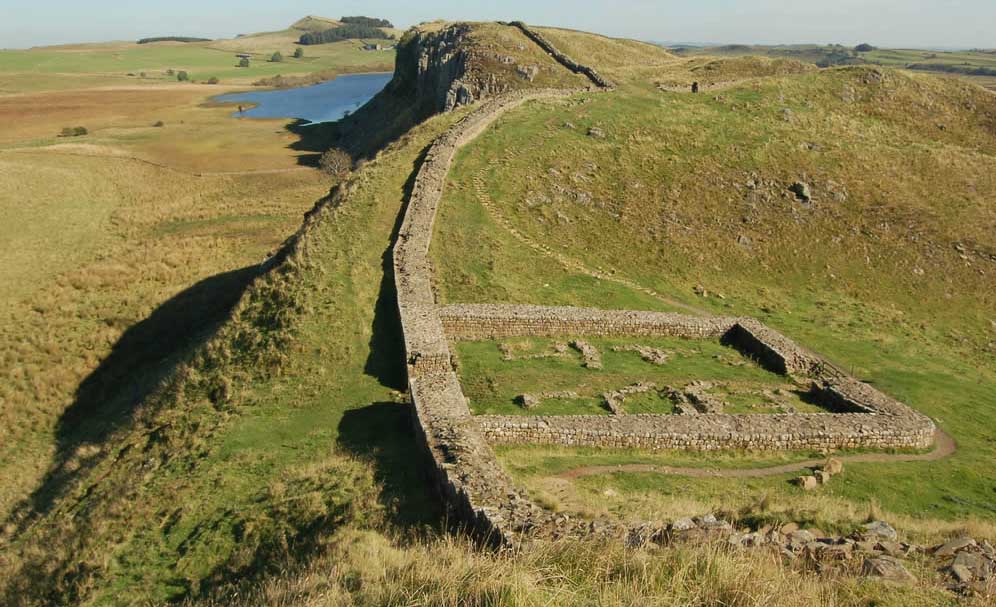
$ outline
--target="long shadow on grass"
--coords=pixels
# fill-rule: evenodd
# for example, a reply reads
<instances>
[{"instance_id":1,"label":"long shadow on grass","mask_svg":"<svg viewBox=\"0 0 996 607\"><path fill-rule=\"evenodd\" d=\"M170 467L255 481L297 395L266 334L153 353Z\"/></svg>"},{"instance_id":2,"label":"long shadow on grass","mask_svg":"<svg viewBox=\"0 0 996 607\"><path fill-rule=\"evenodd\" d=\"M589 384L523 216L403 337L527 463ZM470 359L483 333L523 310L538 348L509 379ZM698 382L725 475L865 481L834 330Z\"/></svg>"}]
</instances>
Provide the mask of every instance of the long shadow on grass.
<instances>
[{"instance_id":1,"label":"long shadow on grass","mask_svg":"<svg viewBox=\"0 0 996 607\"><path fill-rule=\"evenodd\" d=\"M317 167L321 154L330 148L339 137L340 128L337 122L313 124L305 120L298 119L287 126L287 130L297 136L299 140L289 145L290 149L307 153L297 156L297 163L302 166Z\"/></svg>"},{"instance_id":2,"label":"long shadow on grass","mask_svg":"<svg viewBox=\"0 0 996 607\"><path fill-rule=\"evenodd\" d=\"M66 465L75 458L81 445L99 445L107 441L115 431L131 423L136 409L172 370L186 352L204 343L226 318L252 280L260 273L258 265L213 276L199 282L163 303L146 318L126 330L100 365L77 388L74 401L61 416L56 427L57 450L45 479L27 500L19 506L12 520L28 521L47 512L54 502L84 469Z\"/></svg>"},{"instance_id":3,"label":"long shadow on grass","mask_svg":"<svg viewBox=\"0 0 996 607\"><path fill-rule=\"evenodd\" d=\"M365 373L376 378L383 386L402 391L407 390L403 334L398 310L393 263L393 249L402 225L417 173L425 159L429 145L420 152L414 163L409 177L404 184L402 193L404 201L391 232L390 244L382 255L382 278L376 303L368 358L365 364Z\"/></svg>"},{"instance_id":4,"label":"long shadow on grass","mask_svg":"<svg viewBox=\"0 0 996 607\"><path fill-rule=\"evenodd\" d=\"M436 525L441 519L440 504L433 493L426 490L426 473L422 448L417 444L411 416L411 406L407 404L391 403L375 403L365 407L348 411L344 415L339 426L339 445L357 457L372 462L375 468L378 481L384 488L381 498L395 524L406 526L431 524Z\"/></svg>"}]
</instances>

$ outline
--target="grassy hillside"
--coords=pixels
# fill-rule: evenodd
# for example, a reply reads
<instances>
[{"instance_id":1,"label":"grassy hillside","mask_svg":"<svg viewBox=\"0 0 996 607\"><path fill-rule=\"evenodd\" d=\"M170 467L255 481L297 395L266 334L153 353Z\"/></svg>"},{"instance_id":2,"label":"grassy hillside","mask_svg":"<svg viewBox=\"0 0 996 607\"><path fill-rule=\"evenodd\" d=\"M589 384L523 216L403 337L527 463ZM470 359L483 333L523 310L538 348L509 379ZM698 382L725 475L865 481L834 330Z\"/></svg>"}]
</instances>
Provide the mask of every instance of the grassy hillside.
<instances>
[{"instance_id":1,"label":"grassy hillside","mask_svg":"<svg viewBox=\"0 0 996 607\"><path fill-rule=\"evenodd\" d=\"M208 104L209 98L234 87L179 84L165 75L166 68L187 69L196 77L215 66L234 66L230 52L172 44L114 44L3 52L0 79L11 86L0 99L0 206L6 220L0 228L0 363L6 375L0 387L0 572L2 604L12 604L13 583L39 586L16 601L65 604L90 592L92 576L79 542L91 531L105 542L120 531L112 503L88 532L63 531L65 553L12 546L10 539L35 521L61 518L77 503L81 477L100 486L100 476L87 476L108 445L133 446L159 434L134 429L155 404L173 370L223 324L249 284L262 272L260 264L299 226L302 214L329 191L331 179L308 166L321 141L301 142L288 120L233 120L231 108ZM189 542L167 548L174 555L167 566L157 555L160 548L144 542L123 560L135 563L128 576L102 588L105 603L162 598L188 591L184 569L198 569L195 580L208 576ZM373 487L368 471L342 461L325 467L318 456L278 485L261 487L230 477L239 491L274 490L282 495L311 496L341 486ZM298 69L290 59L280 70L371 69L371 54L342 54L332 45L300 62ZM242 509L243 521L276 517L278 532L297 513ZM165 459L199 453L207 433L178 448L168 447ZM173 492L187 481L182 476L158 478L156 491ZM132 583L142 588L147 575L157 579L148 593L112 595ZM58 138L64 127L86 126L86 137ZM203 411L205 432L225 415ZM198 563L176 565L178 549ZM156 476L147 468L126 481ZM394 58L385 52L376 60L391 66ZM252 69L238 71L245 79L257 78ZM108 484L93 492L119 491ZM374 499L372 489L357 504Z\"/></svg>"},{"instance_id":2,"label":"grassy hillside","mask_svg":"<svg viewBox=\"0 0 996 607\"><path fill-rule=\"evenodd\" d=\"M0 529L0 604L15 606L156 604L221 605L792 605L985 605L985 597L959 599L942 588L944 577L924 556L909 559L918 583L899 586L856 576L856 560L831 575L810 564L712 545L633 549L622 542L558 542L495 553L448 529L427 483L407 404L390 253L413 174L430 142L466 110L431 118L404 133L324 199L329 183L311 171L195 176L210 163L227 173L250 147L252 168L292 168L285 123L213 120L224 108L146 107L139 97L121 104L135 115L118 125L92 101L95 134L66 146L45 136L69 115L35 119L0 155L0 179L9 179L4 209L29 202L7 230L10 316L2 324L0 356L16 377L0 396L4 526ZM815 71L791 62L681 59L655 47L562 30L543 30L556 44L619 83L620 90L528 104L505 116L460 155L449 180L433 247L439 295L443 301L510 301L667 310L690 308L756 316L935 418L960 444L954 458L931 462L849 464L843 476L817 494L803 495L780 478L702 480L629 473L565 479L564 472L589 463L671 463L731 469L794 461L814 454L690 454L507 447L499 452L506 466L547 508L633 518L721 512L737 523L794 521L848 533L870 514L902 525L903 537L930 542L962 532L996 541L992 508L996 369L993 359L993 190L996 108L988 93L925 76L861 69ZM541 384L544 373L505 366L492 342L461 345L463 376L484 406L503 407L511 393ZM680 360L660 381L703 371L767 385L773 379L755 367L728 367L720 350L663 341ZM505 26L483 25L471 42L549 62ZM592 389L630 382L637 374L630 352L620 352ZM259 263L318 198L323 200L273 261ZM715 89L696 96L668 88L700 79L713 73ZM576 365L549 366L564 384L588 380ZM75 238L73 246L53 248L44 237L55 230ZM786 191L798 179L811 186L807 202ZM171 112L163 128L141 125L158 112ZM574 76L550 71L550 83L574 83ZM502 385L480 379L498 369ZM47 255L34 272L22 266Z\"/></svg>"},{"instance_id":3,"label":"grassy hillside","mask_svg":"<svg viewBox=\"0 0 996 607\"><path fill-rule=\"evenodd\" d=\"M407 491L382 497L390 519L419 520L429 508L414 469L404 454L414 450L399 392L403 374L389 296L384 290L382 261L396 223L407 176L422 147L453 118L446 117L421 128L404 148L374 163L350 188L350 203L337 210L333 202L308 226L305 237L280 268L253 284L215 338L199 349L177 344L169 361L151 361L158 372L179 361L180 369L138 402L132 400L140 376L126 372L101 387L104 393L83 429L76 429L62 416L60 442L45 483L17 509L2 559L4 604L81 600L101 604L163 599L204 591L230 576L266 571L269 563L307 549L342 522L376 521L380 517L373 480L380 461L393 465L380 480ZM53 551L54 537L72 538ZM85 494L87 505L81 511L78 496Z\"/></svg>"},{"instance_id":4,"label":"grassy hillside","mask_svg":"<svg viewBox=\"0 0 996 607\"><path fill-rule=\"evenodd\" d=\"M448 302L503 301L626 307L647 296L633 286L663 294L657 307L668 299L718 313L756 316L935 418L962 446L954 457L939 462L896 465L854 465L845 481L825 494L838 514L856 511L874 501L895 516L993 521L992 426L996 412L996 339L992 311L996 305L996 220L992 178L996 171L996 98L976 87L930 76L861 67L816 71L755 59L690 59L655 68L615 68L607 61L595 66L624 84L615 94L594 94L580 102L533 104L512 113L460 155L434 243L441 297ZM747 503L764 494L789 503L800 495L783 476L746 483L735 479L701 483L633 473L569 482L556 475L593 457L589 451L506 448L503 456L514 472L548 503L640 518L664 512L677 515ZM668 85L702 79L702 73L717 74L717 87L697 96ZM812 198L802 201L788 189L797 180L808 184ZM481 373L502 373L502 362L494 361ZM661 454L654 461L673 461L676 454ZM605 136L588 135L593 126Z\"/></svg>"},{"instance_id":5,"label":"grassy hillside","mask_svg":"<svg viewBox=\"0 0 996 607\"><path fill-rule=\"evenodd\" d=\"M989 50L951 51L940 51L909 49L876 49L866 52L857 52L850 48L840 46L802 45L772 46L754 45L728 45L716 47L682 47L674 51L683 56L761 56L802 61L823 66L846 64L867 64L910 69L955 75L979 85L996 90L996 52Z\"/></svg>"}]
</instances>

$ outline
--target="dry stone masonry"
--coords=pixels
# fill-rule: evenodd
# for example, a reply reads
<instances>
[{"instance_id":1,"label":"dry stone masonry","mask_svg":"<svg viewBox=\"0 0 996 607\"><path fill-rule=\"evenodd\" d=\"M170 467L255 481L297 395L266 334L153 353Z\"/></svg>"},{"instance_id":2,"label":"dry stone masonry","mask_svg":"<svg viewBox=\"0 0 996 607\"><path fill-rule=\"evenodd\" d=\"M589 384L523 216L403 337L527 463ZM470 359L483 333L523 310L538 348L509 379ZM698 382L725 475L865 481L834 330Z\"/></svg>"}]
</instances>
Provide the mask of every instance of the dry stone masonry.
<instances>
[{"instance_id":1,"label":"dry stone masonry","mask_svg":"<svg viewBox=\"0 0 996 607\"><path fill-rule=\"evenodd\" d=\"M431 237L446 178L457 150L478 136L503 113L531 100L565 97L577 91L525 90L505 93L487 100L444 132L430 147L415 177L393 254L398 309L402 325L409 385L418 437L430 459L436 484L453 513L495 544L515 543L520 537L578 535L624 535L628 528L614 521L579 521L541 509L518 489L498 462L490 443L530 443L659 449L760 449L921 448L930 446L935 426L930 420L889 397L843 373L776 332L751 319L693 316L654 312L515 305L437 305L432 288L433 270L429 255ZM839 414L726 415L722 414L525 417L472 416L455 371L448 340L493 339L522 336L570 336L589 365L595 360L591 347L577 337L619 335L718 339L751 356L772 371L812 381L814 394ZM579 65L522 23L514 24L570 70L587 75L599 88L611 85L591 68Z\"/></svg>"},{"instance_id":2,"label":"dry stone masonry","mask_svg":"<svg viewBox=\"0 0 996 607\"><path fill-rule=\"evenodd\" d=\"M613 88L613 84L604 78L596 71L591 67L579 64L570 57L560 51L547 39L537 31L529 27L523 21L514 21L509 24L518 28L528 37L560 63L572 72L585 75L596 85L601 88L609 89Z\"/></svg>"}]
</instances>

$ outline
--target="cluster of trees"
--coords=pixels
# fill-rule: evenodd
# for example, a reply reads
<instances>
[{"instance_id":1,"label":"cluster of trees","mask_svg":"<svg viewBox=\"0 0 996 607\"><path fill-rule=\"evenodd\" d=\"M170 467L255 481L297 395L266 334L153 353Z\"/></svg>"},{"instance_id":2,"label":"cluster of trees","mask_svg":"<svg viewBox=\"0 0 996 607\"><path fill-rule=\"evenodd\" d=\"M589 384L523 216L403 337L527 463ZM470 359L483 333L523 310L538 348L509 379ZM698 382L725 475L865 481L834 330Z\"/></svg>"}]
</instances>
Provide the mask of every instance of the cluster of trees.
<instances>
[{"instance_id":1,"label":"cluster of trees","mask_svg":"<svg viewBox=\"0 0 996 607\"><path fill-rule=\"evenodd\" d=\"M341 26L320 32L312 33L306 33L300 37L299 43L303 45L312 45L330 43L350 39L355 39L372 38L381 39L389 37L380 29L372 26L357 24L347 24Z\"/></svg>"},{"instance_id":2,"label":"cluster of trees","mask_svg":"<svg viewBox=\"0 0 996 607\"><path fill-rule=\"evenodd\" d=\"M876 51L878 48L867 43L863 43L855 46L854 50L860 53Z\"/></svg>"},{"instance_id":3,"label":"cluster of trees","mask_svg":"<svg viewBox=\"0 0 996 607\"><path fill-rule=\"evenodd\" d=\"M340 19L340 23L362 25L381 28L393 28L394 26L390 21L383 19L372 18L364 16L347 16Z\"/></svg>"},{"instance_id":4,"label":"cluster of trees","mask_svg":"<svg viewBox=\"0 0 996 607\"><path fill-rule=\"evenodd\" d=\"M159 42L180 42L184 43L201 42L210 42L212 39L205 38L174 36L168 36L164 37L158 37L144 38L137 41L137 44L145 44Z\"/></svg>"},{"instance_id":5,"label":"cluster of trees","mask_svg":"<svg viewBox=\"0 0 996 607\"><path fill-rule=\"evenodd\" d=\"M283 54L280 51L274 52L270 59L270 62L283 62L284 58ZM293 57L297 59L300 59L304 57L304 52L303 48L299 47L294 50Z\"/></svg>"}]
</instances>

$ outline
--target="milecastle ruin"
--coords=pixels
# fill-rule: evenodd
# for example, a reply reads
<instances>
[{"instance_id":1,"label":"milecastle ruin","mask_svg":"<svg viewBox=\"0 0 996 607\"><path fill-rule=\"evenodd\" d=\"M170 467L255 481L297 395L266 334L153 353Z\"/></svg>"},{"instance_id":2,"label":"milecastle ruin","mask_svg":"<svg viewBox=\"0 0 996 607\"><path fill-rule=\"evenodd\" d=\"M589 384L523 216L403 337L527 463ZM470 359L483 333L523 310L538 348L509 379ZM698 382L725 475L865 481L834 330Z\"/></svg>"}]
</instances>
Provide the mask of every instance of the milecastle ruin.
<instances>
[{"instance_id":1,"label":"milecastle ruin","mask_svg":"<svg viewBox=\"0 0 996 607\"><path fill-rule=\"evenodd\" d=\"M433 270L429 255L433 227L449 169L458 150L479 135L502 114L531 100L569 97L579 90L516 90L481 102L478 108L450 127L433 143L417 173L393 254L397 300L404 336L409 386L419 436L432 460L437 483L449 506L463 521L498 543L514 542L520 536L625 532L619 523L574 521L543 510L517 488L495 457L492 443L535 443L579 446L709 450L730 449L769 450L781 449L924 448L931 446L936 428L930 419L849 375L754 319L582 308L491 304L479 305L437 305L432 287ZM450 341L492 339L520 336L662 336L721 341L756 360L768 371L810 383L810 396L829 411L825 413L746 415L711 413L688 415L536 416L473 416L454 367ZM559 51L539 33L518 22L512 23L569 70L586 75L598 89L611 90L611 83Z\"/></svg>"}]
</instances>

